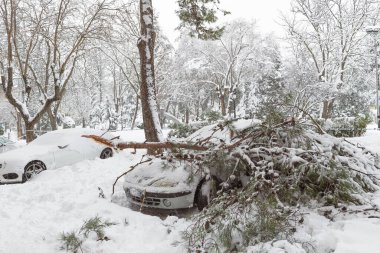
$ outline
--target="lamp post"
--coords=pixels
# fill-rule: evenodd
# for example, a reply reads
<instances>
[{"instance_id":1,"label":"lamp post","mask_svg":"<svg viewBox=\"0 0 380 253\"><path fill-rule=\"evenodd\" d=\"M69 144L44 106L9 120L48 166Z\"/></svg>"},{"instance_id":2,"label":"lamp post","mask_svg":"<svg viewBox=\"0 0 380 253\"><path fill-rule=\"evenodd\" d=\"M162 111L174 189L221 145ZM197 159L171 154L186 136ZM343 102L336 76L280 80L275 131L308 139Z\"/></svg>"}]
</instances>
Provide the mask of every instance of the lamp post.
<instances>
[{"instance_id":1,"label":"lamp post","mask_svg":"<svg viewBox=\"0 0 380 253\"><path fill-rule=\"evenodd\" d=\"M380 121L379 94L379 84L378 65L377 55L378 47L378 43L376 37L380 31L380 27L376 26L377 27L370 27L366 29L366 32L372 36L374 37L375 43L375 65L376 83L376 110L377 114L376 116L378 125L378 129L380 129Z\"/></svg>"}]
</instances>

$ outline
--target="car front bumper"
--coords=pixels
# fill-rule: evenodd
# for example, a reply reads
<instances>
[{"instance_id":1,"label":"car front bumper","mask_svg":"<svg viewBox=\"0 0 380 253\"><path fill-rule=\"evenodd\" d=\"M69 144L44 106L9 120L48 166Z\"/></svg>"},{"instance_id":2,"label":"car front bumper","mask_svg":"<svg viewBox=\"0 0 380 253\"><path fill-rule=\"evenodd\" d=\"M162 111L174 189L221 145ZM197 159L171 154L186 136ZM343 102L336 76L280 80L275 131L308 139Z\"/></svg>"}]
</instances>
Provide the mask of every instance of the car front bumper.
<instances>
[{"instance_id":1,"label":"car front bumper","mask_svg":"<svg viewBox=\"0 0 380 253\"><path fill-rule=\"evenodd\" d=\"M194 193L191 191L186 191L171 193L152 192L148 192L144 190L135 188L124 188L128 201L136 208L136 207L141 210L154 209L158 210L159 209L164 212L166 211L171 212L174 210L184 209L188 209L193 207L194 199Z\"/></svg>"}]
</instances>

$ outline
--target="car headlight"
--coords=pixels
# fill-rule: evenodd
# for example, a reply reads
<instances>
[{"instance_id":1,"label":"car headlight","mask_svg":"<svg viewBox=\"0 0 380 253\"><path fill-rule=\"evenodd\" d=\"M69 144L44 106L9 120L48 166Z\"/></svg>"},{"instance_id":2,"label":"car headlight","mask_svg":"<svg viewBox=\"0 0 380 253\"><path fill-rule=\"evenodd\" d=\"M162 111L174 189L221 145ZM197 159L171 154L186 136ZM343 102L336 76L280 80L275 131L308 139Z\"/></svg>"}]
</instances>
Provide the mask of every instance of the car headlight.
<instances>
[{"instance_id":1,"label":"car headlight","mask_svg":"<svg viewBox=\"0 0 380 253\"><path fill-rule=\"evenodd\" d=\"M171 205L171 201L167 200L169 199L165 199L164 198L163 203L166 207L170 207Z\"/></svg>"}]
</instances>

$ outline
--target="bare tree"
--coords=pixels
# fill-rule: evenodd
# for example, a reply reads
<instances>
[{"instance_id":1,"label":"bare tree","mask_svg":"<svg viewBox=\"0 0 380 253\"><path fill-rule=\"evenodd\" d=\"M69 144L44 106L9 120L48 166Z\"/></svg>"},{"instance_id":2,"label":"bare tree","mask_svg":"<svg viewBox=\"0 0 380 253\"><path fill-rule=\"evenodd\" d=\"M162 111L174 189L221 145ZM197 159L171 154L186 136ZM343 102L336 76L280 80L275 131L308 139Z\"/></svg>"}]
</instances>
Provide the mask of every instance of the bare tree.
<instances>
[{"instance_id":1,"label":"bare tree","mask_svg":"<svg viewBox=\"0 0 380 253\"><path fill-rule=\"evenodd\" d=\"M64 95L77 61L84 51L87 40L101 31L104 25L102 15L107 6L105 0L88 4L83 4L69 0L51 1L47 2L38 0L33 1L11 0L3 0L0 5L0 9L4 24L7 44L6 54L0 60L5 63L2 75L2 86L8 100L19 112L25 124L27 143L34 139L34 127L44 114L48 111L54 128L56 128L55 117L61 100ZM72 18L79 13L83 14L79 19ZM56 103L54 111L50 108ZM15 91L15 81L18 87Z\"/></svg>"},{"instance_id":2,"label":"bare tree","mask_svg":"<svg viewBox=\"0 0 380 253\"><path fill-rule=\"evenodd\" d=\"M294 47L301 48L307 52L315 70L316 75L319 81L330 84L331 95L323 102L321 117L326 118L331 117L334 103L336 98L334 91L340 89L349 82L348 78L351 74L354 67L359 58L363 53L360 49L363 45L365 35L364 28L376 14L376 2L367 0L312 0L308 1L300 0L293 0L292 5L292 15L289 17L284 17L283 21L288 33L288 38Z\"/></svg>"}]
</instances>

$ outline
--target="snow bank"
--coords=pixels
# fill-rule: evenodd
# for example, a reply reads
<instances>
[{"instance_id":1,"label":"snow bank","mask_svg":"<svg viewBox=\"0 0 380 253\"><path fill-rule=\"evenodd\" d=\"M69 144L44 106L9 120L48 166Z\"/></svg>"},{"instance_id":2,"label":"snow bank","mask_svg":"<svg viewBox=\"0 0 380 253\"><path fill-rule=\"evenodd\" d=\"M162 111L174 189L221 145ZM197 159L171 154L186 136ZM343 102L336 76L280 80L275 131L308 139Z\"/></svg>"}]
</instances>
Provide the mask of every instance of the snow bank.
<instances>
[{"instance_id":1,"label":"snow bank","mask_svg":"<svg viewBox=\"0 0 380 253\"><path fill-rule=\"evenodd\" d=\"M106 253L127 252L139 253L154 252L176 253L186 251L182 246L174 246L173 243L180 240L180 231L189 226L185 220L172 217L162 220L160 218L146 215L133 211L126 206L125 194L122 187L122 179L116 186L116 191L111 203L112 185L117 176L123 173L129 166L138 162L141 158L141 153L132 156L129 152L121 152L112 158L104 160L98 159L91 161L83 161L74 165L60 168L55 170L47 170L37 176L31 181L24 184L6 185L0 185L0 253L18 253L33 252L44 253L63 252L60 248L60 244L58 240L60 233L78 230L86 219L92 218L97 215L103 219L119 223L106 229L106 234L111 240L102 242L90 238L83 244L85 252L102 252ZM104 192L106 199L100 198L98 188L99 186Z\"/></svg>"}]
</instances>

